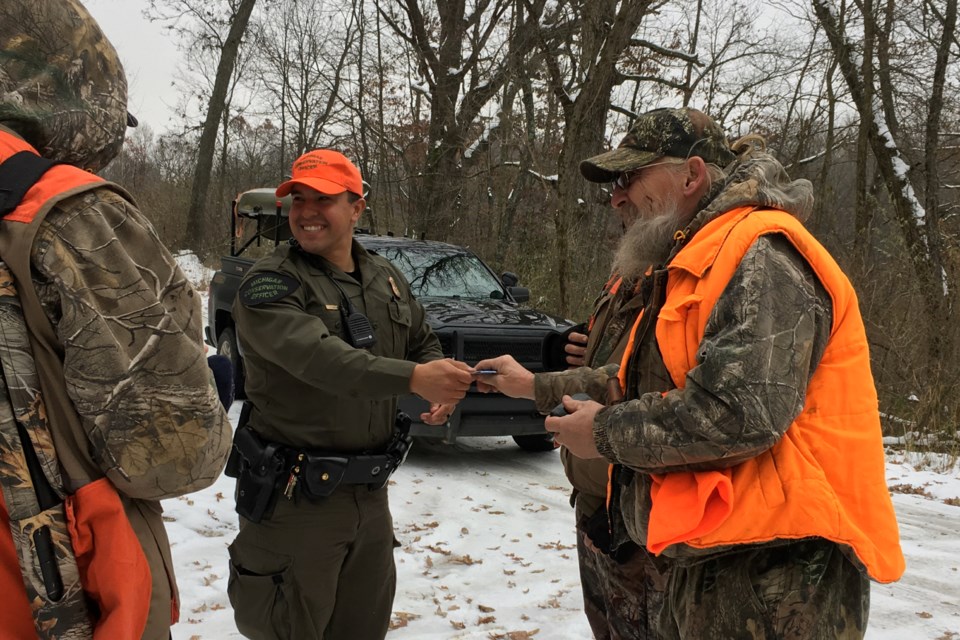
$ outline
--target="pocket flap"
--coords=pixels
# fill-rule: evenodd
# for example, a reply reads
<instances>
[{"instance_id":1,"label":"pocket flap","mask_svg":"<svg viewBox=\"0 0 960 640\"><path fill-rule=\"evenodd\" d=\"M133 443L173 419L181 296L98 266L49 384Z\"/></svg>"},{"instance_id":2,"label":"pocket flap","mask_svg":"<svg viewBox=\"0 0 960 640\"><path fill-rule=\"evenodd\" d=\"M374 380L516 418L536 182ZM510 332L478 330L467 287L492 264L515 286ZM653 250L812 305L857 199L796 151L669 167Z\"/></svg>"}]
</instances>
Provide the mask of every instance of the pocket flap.
<instances>
[{"instance_id":1,"label":"pocket flap","mask_svg":"<svg viewBox=\"0 0 960 640\"><path fill-rule=\"evenodd\" d=\"M303 483L303 490L307 497L317 498L329 496L341 482L345 473L348 462L346 458L330 456L318 456L307 454L304 463L304 467L301 474L301 479Z\"/></svg>"}]
</instances>

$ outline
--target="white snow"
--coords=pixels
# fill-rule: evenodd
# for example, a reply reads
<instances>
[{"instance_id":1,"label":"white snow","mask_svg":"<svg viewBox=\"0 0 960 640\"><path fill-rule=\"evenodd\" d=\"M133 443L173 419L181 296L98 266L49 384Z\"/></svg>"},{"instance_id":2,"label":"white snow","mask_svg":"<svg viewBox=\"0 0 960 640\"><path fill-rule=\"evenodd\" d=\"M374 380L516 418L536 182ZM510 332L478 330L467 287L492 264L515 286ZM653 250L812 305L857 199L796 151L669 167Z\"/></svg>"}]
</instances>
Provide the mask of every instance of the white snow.
<instances>
[{"instance_id":1,"label":"white snow","mask_svg":"<svg viewBox=\"0 0 960 640\"><path fill-rule=\"evenodd\" d=\"M401 545L396 551L398 585L389 640L458 639L586 639L592 637L582 611L576 556L573 514L568 502L569 489L556 451L538 454L521 451L509 438L466 439L452 447L418 439L405 465L395 474L389 490L397 538ZM940 457L888 453L887 474L900 524L908 571L898 583L873 586L868 640L902 640L906 638L956 638L960 632L960 464ZM222 477L209 489L163 503L181 594L181 622L172 629L175 638L201 640L239 638L227 596L227 547L237 532L237 517L233 509L233 479ZM235 424L240 411L236 403L229 414Z\"/></svg>"},{"instance_id":2,"label":"white snow","mask_svg":"<svg viewBox=\"0 0 960 640\"><path fill-rule=\"evenodd\" d=\"M483 132L478 137L464 152L463 155L466 158L471 158L480 145L488 142L490 136L493 131L500 126L500 120L498 116L496 116L489 119L489 121L485 124Z\"/></svg>"},{"instance_id":3,"label":"white snow","mask_svg":"<svg viewBox=\"0 0 960 640\"><path fill-rule=\"evenodd\" d=\"M526 454L506 438L479 438L448 446L418 439L405 465L395 475L389 490L399 548L395 552L399 579L389 639L466 638L476 639L536 637L547 639L583 639L591 637L582 609L569 490L557 453ZM887 474L901 528L908 569L901 581L890 585L873 584L868 640L902 640L906 638L951 638L960 628L960 466L946 473L916 469L899 454L889 456ZM174 628L174 636L199 640L238 638L227 596L227 547L237 532L237 517L233 510L233 480L222 476L212 488L165 503L167 526L171 538L182 602L181 623ZM236 404L230 414L235 422L240 408Z\"/></svg>"}]
</instances>

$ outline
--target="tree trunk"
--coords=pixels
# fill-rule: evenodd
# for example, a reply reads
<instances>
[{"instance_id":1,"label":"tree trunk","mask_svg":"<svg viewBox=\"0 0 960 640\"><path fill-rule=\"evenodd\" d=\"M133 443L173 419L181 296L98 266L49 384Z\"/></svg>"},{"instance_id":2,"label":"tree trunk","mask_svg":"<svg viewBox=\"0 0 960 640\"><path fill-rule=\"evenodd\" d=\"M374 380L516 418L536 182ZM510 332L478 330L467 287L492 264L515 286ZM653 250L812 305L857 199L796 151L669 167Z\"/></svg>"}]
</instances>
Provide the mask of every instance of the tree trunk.
<instances>
[{"instance_id":1,"label":"tree trunk","mask_svg":"<svg viewBox=\"0 0 960 640\"><path fill-rule=\"evenodd\" d=\"M187 244L196 251L202 253L205 248L206 215L205 210L207 191L209 186L218 129L223 113L226 97L242 37L245 32L255 4L257 0L242 0L232 21L228 35L222 47L213 90L211 94L199 144L196 166L193 179L187 225Z\"/></svg>"},{"instance_id":2,"label":"tree trunk","mask_svg":"<svg viewBox=\"0 0 960 640\"><path fill-rule=\"evenodd\" d=\"M861 258L865 256L869 245L868 236L873 209L872 200L869 196L869 186L868 182L871 126L875 127L871 106L871 117L867 117L861 112L857 141L856 184L856 204L854 245L857 253ZM872 0L863 0L864 27L863 52L859 72L862 77L862 100L865 105L872 106L874 91L873 70L874 48L875 38L874 33L873 4Z\"/></svg>"},{"instance_id":3,"label":"tree trunk","mask_svg":"<svg viewBox=\"0 0 960 640\"><path fill-rule=\"evenodd\" d=\"M940 352L941 345L936 328L947 320L946 315L948 290L944 267L938 253L934 254L932 250L939 245L939 239L931 237L935 229L930 228L927 213L916 197L907 172L907 165L903 160L881 113L877 113L874 104L865 98L868 94L860 78L858 69L854 63L855 56L849 41L838 25L831 7L827 4L829 0L813 0L813 8L826 33L861 119L868 129L869 141L879 171L883 178L920 285L926 309L930 337L927 346L931 362L937 362L943 356Z\"/></svg>"},{"instance_id":4,"label":"tree trunk","mask_svg":"<svg viewBox=\"0 0 960 640\"><path fill-rule=\"evenodd\" d=\"M581 59L587 72L576 98L571 101L557 72L557 65L553 63L551 76L552 89L564 106L564 138L558 162L558 199L553 216L557 237L557 259L556 268L559 297L559 314L564 315L571 310L570 288L571 258L569 249L572 236L582 221L585 201L596 200L586 196L588 185L579 173L579 161L602 151L612 88L621 81L616 63L652 4L652 0L625 0L619 3L608 0L594 0L582 6L582 33L583 51Z\"/></svg>"}]
</instances>

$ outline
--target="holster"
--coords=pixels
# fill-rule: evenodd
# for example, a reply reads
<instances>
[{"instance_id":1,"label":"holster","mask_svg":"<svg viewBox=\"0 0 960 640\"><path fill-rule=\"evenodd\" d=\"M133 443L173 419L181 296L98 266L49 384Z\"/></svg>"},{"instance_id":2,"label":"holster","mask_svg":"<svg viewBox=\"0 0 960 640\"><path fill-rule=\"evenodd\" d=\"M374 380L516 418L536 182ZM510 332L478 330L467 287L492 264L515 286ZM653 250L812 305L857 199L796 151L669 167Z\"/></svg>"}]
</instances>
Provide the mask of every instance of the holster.
<instances>
[{"instance_id":1,"label":"holster","mask_svg":"<svg viewBox=\"0 0 960 640\"><path fill-rule=\"evenodd\" d=\"M232 451L224 474L237 479L235 497L237 513L253 522L257 523L271 515L280 491L280 485L284 478L286 466L282 445L263 441L251 428L244 426L235 431Z\"/></svg>"},{"instance_id":2,"label":"holster","mask_svg":"<svg viewBox=\"0 0 960 640\"><path fill-rule=\"evenodd\" d=\"M396 416L394 434L385 452L389 460L389 467L387 475L376 482L369 483L372 490L381 488L385 486L390 476L404 463L412 445L413 439L409 432L412 420L406 413L398 410Z\"/></svg>"},{"instance_id":3,"label":"holster","mask_svg":"<svg viewBox=\"0 0 960 640\"><path fill-rule=\"evenodd\" d=\"M326 498L341 484L366 484L371 491L385 486L393 472L404 462L412 444L412 438L409 434L411 420L404 412L397 413L394 435L383 453L367 453L352 455L294 448L283 444L265 441L246 425L250 414L251 403L245 403L234 438L232 450L225 471L226 476L237 478L235 499L237 512L248 520L257 523L271 516L285 480L288 488L287 498L299 494L311 500Z\"/></svg>"}]
</instances>

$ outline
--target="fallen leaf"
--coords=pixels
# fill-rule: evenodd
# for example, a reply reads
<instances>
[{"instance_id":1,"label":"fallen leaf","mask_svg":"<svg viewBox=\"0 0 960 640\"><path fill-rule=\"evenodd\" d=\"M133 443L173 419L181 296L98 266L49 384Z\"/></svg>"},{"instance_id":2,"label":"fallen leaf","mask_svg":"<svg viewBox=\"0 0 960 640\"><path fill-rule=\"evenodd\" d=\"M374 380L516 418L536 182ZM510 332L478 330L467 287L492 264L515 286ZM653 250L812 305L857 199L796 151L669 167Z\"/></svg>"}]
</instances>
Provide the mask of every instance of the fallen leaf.
<instances>
[{"instance_id":1,"label":"fallen leaf","mask_svg":"<svg viewBox=\"0 0 960 640\"><path fill-rule=\"evenodd\" d=\"M413 613L398 611L400 612L394 612L389 625L390 630L406 627L411 620L415 620L421 617L418 615Z\"/></svg>"},{"instance_id":2,"label":"fallen leaf","mask_svg":"<svg viewBox=\"0 0 960 640\"><path fill-rule=\"evenodd\" d=\"M890 492L913 495L918 495L929 498L933 497L926 489L909 484L898 484L889 487Z\"/></svg>"}]
</instances>

